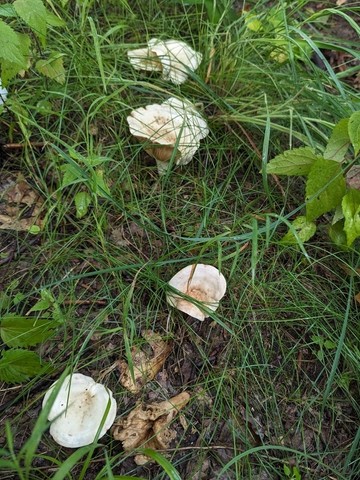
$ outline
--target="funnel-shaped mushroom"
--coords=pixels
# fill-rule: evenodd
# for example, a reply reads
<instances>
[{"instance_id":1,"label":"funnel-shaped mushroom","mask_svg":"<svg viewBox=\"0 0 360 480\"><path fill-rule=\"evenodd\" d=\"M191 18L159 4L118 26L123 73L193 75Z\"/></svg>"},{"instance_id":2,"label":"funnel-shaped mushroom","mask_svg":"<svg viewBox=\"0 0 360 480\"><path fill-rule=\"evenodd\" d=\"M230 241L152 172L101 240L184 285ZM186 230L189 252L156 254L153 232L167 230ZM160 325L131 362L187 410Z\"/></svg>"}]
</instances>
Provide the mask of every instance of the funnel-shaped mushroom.
<instances>
[{"instance_id":1,"label":"funnel-shaped mushroom","mask_svg":"<svg viewBox=\"0 0 360 480\"><path fill-rule=\"evenodd\" d=\"M196 71L202 60L202 54L193 50L189 45L182 41L174 40L168 40L164 41L154 38L148 41L148 48L137 49L128 51L128 57L133 67L138 70L155 71L161 71L163 79L168 80L175 84L181 84L185 82L188 76L188 71Z\"/></svg>"},{"instance_id":2,"label":"funnel-shaped mushroom","mask_svg":"<svg viewBox=\"0 0 360 480\"><path fill-rule=\"evenodd\" d=\"M2 82L0 78L0 105L2 105L6 100L8 92L7 89L2 87Z\"/></svg>"},{"instance_id":3,"label":"funnel-shaped mushroom","mask_svg":"<svg viewBox=\"0 0 360 480\"><path fill-rule=\"evenodd\" d=\"M75 373L66 377L56 397L49 413L48 420L52 421L50 428L50 433L56 442L64 447L77 448L92 443L101 424L109 401L110 401L110 407L98 438L101 438L111 426L115 419L117 407L111 391L101 384L95 382L91 377L83 375L79 373ZM55 382L50 388L45 395L42 406L45 406L57 382Z\"/></svg>"},{"instance_id":4,"label":"funnel-shaped mushroom","mask_svg":"<svg viewBox=\"0 0 360 480\"><path fill-rule=\"evenodd\" d=\"M168 168L170 159L174 158L176 165L184 165L190 162L200 145L200 140L204 138L209 132L206 121L202 117L195 109L191 103L182 101L172 97L161 104L153 104L133 110L127 119L131 132L136 138L145 143L145 150L156 159L159 172L161 175Z\"/></svg>"},{"instance_id":5,"label":"funnel-shaped mushroom","mask_svg":"<svg viewBox=\"0 0 360 480\"><path fill-rule=\"evenodd\" d=\"M226 292L226 281L224 277L217 268L210 265L202 264L196 264L185 267L169 280L169 285L180 292L183 296L172 292L167 293L167 302L178 309L199 320L203 320L209 316L206 309L214 311L218 308L219 302ZM197 303L192 302L190 298L186 297L192 297ZM204 309L200 308L202 303L204 305Z\"/></svg>"}]
</instances>

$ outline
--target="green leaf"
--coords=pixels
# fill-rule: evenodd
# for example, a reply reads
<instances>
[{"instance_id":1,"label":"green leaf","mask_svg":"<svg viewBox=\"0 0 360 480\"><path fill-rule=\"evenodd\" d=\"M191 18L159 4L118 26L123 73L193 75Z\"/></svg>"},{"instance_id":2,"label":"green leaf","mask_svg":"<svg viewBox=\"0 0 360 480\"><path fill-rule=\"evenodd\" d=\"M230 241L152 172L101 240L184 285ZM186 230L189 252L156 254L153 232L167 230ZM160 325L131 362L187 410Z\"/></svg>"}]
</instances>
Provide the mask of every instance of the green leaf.
<instances>
[{"instance_id":1,"label":"green leaf","mask_svg":"<svg viewBox=\"0 0 360 480\"><path fill-rule=\"evenodd\" d=\"M41 318L37 319L9 314L2 318L0 324L0 334L3 341L10 347L15 347L32 346L44 341L54 334L54 330L57 325L52 320Z\"/></svg>"},{"instance_id":2,"label":"green leaf","mask_svg":"<svg viewBox=\"0 0 360 480\"><path fill-rule=\"evenodd\" d=\"M306 216L309 221L313 221L323 214L336 208L341 202L346 190L345 180L342 174L341 165L337 162L321 158L318 158L314 163L309 173L306 185Z\"/></svg>"},{"instance_id":3,"label":"green leaf","mask_svg":"<svg viewBox=\"0 0 360 480\"><path fill-rule=\"evenodd\" d=\"M92 201L91 196L86 192L82 191L77 193L74 198L76 209L76 217L79 219L83 218L87 213L90 205Z\"/></svg>"},{"instance_id":4,"label":"green leaf","mask_svg":"<svg viewBox=\"0 0 360 480\"><path fill-rule=\"evenodd\" d=\"M0 380L9 383L21 383L38 374L43 369L43 365L41 363L40 357L34 352L22 349L11 349L3 352L2 357L0 360Z\"/></svg>"},{"instance_id":5,"label":"green leaf","mask_svg":"<svg viewBox=\"0 0 360 480\"><path fill-rule=\"evenodd\" d=\"M286 151L272 159L267 165L266 170L268 174L289 175L307 175L309 172L313 164L319 157L315 155L314 151L308 147L303 147Z\"/></svg>"},{"instance_id":6,"label":"green leaf","mask_svg":"<svg viewBox=\"0 0 360 480\"><path fill-rule=\"evenodd\" d=\"M44 47L46 42L47 20L47 11L42 1L43 0L15 0L13 5L18 15L34 32L40 40Z\"/></svg>"},{"instance_id":7,"label":"green leaf","mask_svg":"<svg viewBox=\"0 0 360 480\"><path fill-rule=\"evenodd\" d=\"M348 133L356 155L359 153L360 149L360 111L357 111L350 116L348 127Z\"/></svg>"},{"instance_id":8,"label":"green leaf","mask_svg":"<svg viewBox=\"0 0 360 480\"><path fill-rule=\"evenodd\" d=\"M305 242L309 240L315 233L317 228L315 223L309 222L305 216L298 216L292 223L292 225L295 230L298 237L301 242ZM286 234L281 240L280 243L288 245L291 244L297 244L298 241L294 234L292 230L289 230Z\"/></svg>"},{"instance_id":9,"label":"green leaf","mask_svg":"<svg viewBox=\"0 0 360 480\"><path fill-rule=\"evenodd\" d=\"M8 3L1 6L0 7L0 16L7 17L16 17L16 13L14 7L13 9L13 5Z\"/></svg>"},{"instance_id":10,"label":"green leaf","mask_svg":"<svg viewBox=\"0 0 360 480\"><path fill-rule=\"evenodd\" d=\"M350 144L350 140L348 130L349 119L341 119L335 126L329 140L324 153L324 158L332 160L339 162L342 162L344 158Z\"/></svg>"},{"instance_id":11,"label":"green leaf","mask_svg":"<svg viewBox=\"0 0 360 480\"><path fill-rule=\"evenodd\" d=\"M65 70L63 64L63 60L64 54L52 52L47 60L41 60L37 61L36 65L36 69L45 76L56 81L61 84L65 84Z\"/></svg>"},{"instance_id":12,"label":"green leaf","mask_svg":"<svg viewBox=\"0 0 360 480\"><path fill-rule=\"evenodd\" d=\"M348 248L347 247L347 239L346 234L344 230L344 220L340 220L330 226L328 233L331 240L336 246L343 250Z\"/></svg>"},{"instance_id":13,"label":"green leaf","mask_svg":"<svg viewBox=\"0 0 360 480\"><path fill-rule=\"evenodd\" d=\"M325 348L328 349L332 349L336 348L337 344L329 340L325 340L324 345Z\"/></svg>"},{"instance_id":14,"label":"green leaf","mask_svg":"<svg viewBox=\"0 0 360 480\"><path fill-rule=\"evenodd\" d=\"M5 60L2 63L2 79L5 84L12 78L22 71L27 70L30 66L30 49L31 41L29 36L25 34L17 33L18 42L19 50L23 58L25 63L23 65Z\"/></svg>"},{"instance_id":15,"label":"green leaf","mask_svg":"<svg viewBox=\"0 0 360 480\"><path fill-rule=\"evenodd\" d=\"M47 24L56 27L62 27L66 25L66 22L62 19L56 15L51 12L47 11L46 14L46 20Z\"/></svg>"},{"instance_id":16,"label":"green leaf","mask_svg":"<svg viewBox=\"0 0 360 480\"><path fill-rule=\"evenodd\" d=\"M105 182L103 177L103 173L105 173L101 170L97 170L93 173L92 177L93 181L93 189L96 194L103 197L106 197L106 194L110 195L110 190L108 186Z\"/></svg>"},{"instance_id":17,"label":"green leaf","mask_svg":"<svg viewBox=\"0 0 360 480\"><path fill-rule=\"evenodd\" d=\"M360 190L350 189L344 197L342 201L342 207L345 219L344 228L347 238L347 245L351 246L355 239L360 236Z\"/></svg>"},{"instance_id":18,"label":"green leaf","mask_svg":"<svg viewBox=\"0 0 360 480\"><path fill-rule=\"evenodd\" d=\"M72 166L73 165L67 164L65 164L60 167L63 174L62 182L61 187L65 187L77 182L79 179L83 180L80 175L77 169Z\"/></svg>"},{"instance_id":19,"label":"green leaf","mask_svg":"<svg viewBox=\"0 0 360 480\"><path fill-rule=\"evenodd\" d=\"M18 65L22 68L26 68L26 62L21 52L21 48L19 42L19 38L16 32L2 20L0 20L0 33L1 43L0 54L0 58L8 62L14 63Z\"/></svg>"}]
</instances>

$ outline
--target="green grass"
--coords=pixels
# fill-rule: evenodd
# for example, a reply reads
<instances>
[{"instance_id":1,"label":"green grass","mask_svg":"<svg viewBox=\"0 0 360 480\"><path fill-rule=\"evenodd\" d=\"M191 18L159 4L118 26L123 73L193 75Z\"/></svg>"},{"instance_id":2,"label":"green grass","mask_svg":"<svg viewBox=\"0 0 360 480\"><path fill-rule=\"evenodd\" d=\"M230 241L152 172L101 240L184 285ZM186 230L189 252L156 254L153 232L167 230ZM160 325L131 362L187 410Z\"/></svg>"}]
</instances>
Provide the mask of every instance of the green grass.
<instances>
[{"instance_id":1,"label":"green grass","mask_svg":"<svg viewBox=\"0 0 360 480\"><path fill-rule=\"evenodd\" d=\"M45 198L46 225L37 244L28 246L33 235L10 232L0 235L20 252L10 264L2 268L6 292L13 300L20 291L25 297L9 309L24 315L39 298L41 289L48 288L63 309L64 323L55 337L38 348L40 353L56 370L16 388L4 384L1 388L4 406L1 419L10 421L3 447L9 452L6 478L37 479L112 479L124 475L153 479L177 478L163 459L141 469L109 434L100 441L100 446L72 452L58 447L45 430L44 416L37 420L44 390L66 369L98 377L134 345L141 343L141 330L151 328L173 339L174 349L165 366L169 384L154 380L135 398L120 386L117 369L102 380L113 390L120 416L129 412L137 399L159 401L186 389L193 397L182 413L188 428L175 422L179 435L174 449L164 454L183 479L212 478L246 479L285 478L283 465L297 465L303 479L356 479L358 470L359 375L358 308L352 297L359 291L359 252L341 252L328 242L325 225L304 249L279 245L279 240L302 203L303 187L299 179L277 182L260 174L262 163L292 146L310 145L322 150L334 124L359 108L359 98L344 76L318 69L310 60L305 46L317 39L342 45L340 40L323 37L330 27L306 22L306 1L294 2L280 10L290 61L280 64L268 57L276 42L264 1L251 2L265 25L262 33L247 30L242 17L212 25L201 8L165 1L71 2L59 12L66 22L65 29L54 29L49 36L49 48L66 54L66 81L63 87L32 72L9 83L10 97L18 102L18 115L4 110L0 121L1 137L8 141L24 143L24 148L5 157L3 170L20 169ZM126 117L133 108L163 101L171 94L195 102L208 121L211 132L189 165L175 168L159 179L154 162L129 133ZM196 261L218 266L228 280L228 291L215 315L201 323L168 308L165 298L167 280L181 268ZM134 72L127 59L126 50L144 45L151 37L181 38L205 55L201 66L188 82L179 88L159 79L159 75ZM93 197L93 205L85 218L76 219L73 198L82 186L61 187L61 165L72 163L70 148L85 156L94 153L109 158L103 169L112 194ZM335 343L336 349L325 350L322 362L317 358L318 346L312 339L315 334ZM52 114L42 115L37 102L50 101ZM34 142L46 142L44 150L32 146ZM345 44L357 56L355 42ZM79 163L84 178L90 173Z\"/></svg>"}]
</instances>

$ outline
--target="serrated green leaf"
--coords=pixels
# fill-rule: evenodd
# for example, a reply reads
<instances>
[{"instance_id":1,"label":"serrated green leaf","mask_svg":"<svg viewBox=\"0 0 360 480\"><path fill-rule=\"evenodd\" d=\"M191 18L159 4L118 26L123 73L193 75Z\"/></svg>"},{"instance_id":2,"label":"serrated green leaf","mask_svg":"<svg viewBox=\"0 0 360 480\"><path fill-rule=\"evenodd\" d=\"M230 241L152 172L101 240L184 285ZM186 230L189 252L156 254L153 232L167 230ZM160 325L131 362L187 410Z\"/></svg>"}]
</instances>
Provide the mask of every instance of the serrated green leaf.
<instances>
[{"instance_id":1,"label":"serrated green leaf","mask_svg":"<svg viewBox=\"0 0 360 480\"><path fill-rule=\"evenodd\" d=\"M104 197L106 197L106 194L110 195L110 190L103 177L103 171L101 170L97 170L93 173L92 177L93 181L93 188L97 195Z\"/></svg>"},{"instance_id":2,"label":"serrated green leaf","mask_svg":"<svg viewBox=\"0 0 360 480\"><path fill-rule=\"evenodd\" d=\"M0 16L12 18L12 17L16 17L16 13L14 7L13 9L13 5L8 3L0 6Z\"/></svg>"},{"instance_id":3,"label":"serrated green leaf","mask_svg":"<svg viewBox=\"0 0 360 480\"><path fill-rule=\"evenodd\" d=\"M46 310L50 308L52 306L52 302L51 302L47 299L41 299L30 309L28 313L29 313Z\"/></svg>"},{"instance_id":4,"label":"serrated green leaf","mask_svg":"<svg viewBox=\"0 0 360 480\"><path fill-rule=\"evenodd\" d=\"M324 153L324 158L332 160L339 162L342 162L344 158L350 144L350 139L348 129L349 119L341 119L335 126L329 140Z\"/></svg>"},{"instance_id":5,"label":"serrated green leaf","mask_svg":"<svg viewBox=\"0 0 360 480\"><path fill-rule=\"evenodd\" d=\"M90 195L86 192L82 191L77 193L74 198L76 209L76 217L79 219L83 218L87 213L92 200Z\"/></svg>"},{"instance_id":6,"label":"serrated green leaf","mask_svg":"<svg viewBox=\"0 0 360 480\"><path fill-rule=\"evenodd\" d=\"M310 170L306 184L306 216L309 221L313 221L323 214L336 208L340 203L346 191L345 179L341 172L341 165L337 162L319 157L314 163Z\"/></svg>"},{"instance_id":7,"label":"serrated green leaf","mask_svg":"<svg viewBox=\"0 0 360 480\"><path fill-rule=\"evenodd\" d=\"M301 242L305 242L309 240L315 233L317 228L315 223L309 222L305 216L298 216L292 223L292 225L295 230L298 237ZM298 242L293 232L294 231L289 230L281 240L280 243L284 244L289 245L297 244Z\"/></svg>"},{"instance_id":8,"label":"serrated green leaf","mask_svg":"<svg viewBox=\"0 0 360 480\"><path fill-rule=\"evenodd\" d=\"M41 363L40 357L34 352L22 349L11 349L3 352L2 356L0 359L0 380L9 383L21 383L28 380L40 373L44 366Z\"/></svg>"},{"instance_id":9,"label":"serrated green leaf","mask_svg":"<svg viewBox=\"0 0 360 480\"><path fill-rule=\"evenodd\" d=\"M51 320L41 318L37 319L9 314L2 318L0 324L0 334L3 341L10 347L17 347L32 346L44 341L53 335L57 325Z\"/></svg>"},{"instance_id":10,"label":"serrated green leaf","mask_svg":"<svg viewBox=\"0 0 360 480\"><path fill-rule=\"evenodd\" d=\"M19 43L19 39L17 33L8 25L4 21L0 20L0 33L1 43L0 54L0 58L8 62L14 63L18 65L22 68L25 68L26 62L21 52L21 48Z\"/></svg>"},{"instance_id":11,"label":"serrated green leaf","mask_svg":"<svg viewBox=\"0 0 360 480\"><path fill-rule=\"evenodd\" d=\"M344 197L342 201L342 207L345 219L344 226L344 230L346 234L347 240L347 245L350 247L356 238L360 237L360 190L350 189Z\"/></svg>"},{"instance_id":12,"label":"serrated green leaf","mask_svg":"<svg viewBox=\"0 0 360 480\"><path fill-rule=\"evenodd\" d=\"M36 65L36 69L45 76L56 81L61 84L64 84L65 80L65 70L63 64L63 60L64 54L52 52L47 60L41 60L37 61Z\"/></svg>"},{"instance_id":13,"label":"serrated green leaf","mask_svg":"<svg viewBox=\"0 0 360 480\"><path fill-rule=\"evenodd\" d=\"M348 129L349 137L354 149L356 155L359 153L360 149L360 111L357 111L352 114L349 120Z\"/></svg>"},{"instance_id":14,"label":"serrated green leaf","mask_svg":"<svg viewBox=\"0 0 360 480\"><path fill-rule=\"evenodd\" d=\"M268 174L289 175L307 175L309 172L314 162L319 158L310 147L302 147L295 149L286 151L272 159L268 164L266 170Z\"/></svg>"},{"instance_id":15,"label":"serrated green leaf","mask_svg":"<svg viewBox=\"0 0 360 480\"><path fill-rule=\"evenodd\" d=\"M19 44L18 43L20 52L23 57L25 63L22 66L16 63L10 62L6 60L3 60L2 65L2 79L6 85L9 80L16 76L17 74L23 72L21 71L27 70L30 66L30 49L31 41L29 35L19 33L15 32L18 38Z\"/></svg>"},{"instance_id":16,"label":"serrated green leaf","mask_svg":"<svg viewBox=\"0 0 360 480\"><path fill-rule=\"evenodd\" d=\"M13 6L15 10L18 15L34 32L40 40L44 47L46 42L47 20L47 11L42 1L43 0L15 0Z\"/></svg>"}]
</instances>

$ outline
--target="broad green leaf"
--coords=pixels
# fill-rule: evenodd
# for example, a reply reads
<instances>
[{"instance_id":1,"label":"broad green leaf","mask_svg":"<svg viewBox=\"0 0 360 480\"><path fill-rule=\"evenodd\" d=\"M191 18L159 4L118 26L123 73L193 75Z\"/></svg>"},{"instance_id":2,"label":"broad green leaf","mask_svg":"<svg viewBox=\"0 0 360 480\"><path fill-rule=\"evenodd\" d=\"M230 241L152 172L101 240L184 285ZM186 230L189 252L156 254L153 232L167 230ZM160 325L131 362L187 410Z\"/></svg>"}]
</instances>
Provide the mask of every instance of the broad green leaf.
<instances>
[{"instance_id":1,"label":"broad green leaf","mask_svg":"<svg viewBox=\"0 0 360 480\"><path fill-rule=\"evenodd\" d=\"M330 238L333 243L342 250L347 249L347 239L346 234L344 230L344 222L345 221L341 220L331 225L328 232Z\"/></svg>"},{"instance_id":2,"label":"broad green leaf","mask_svg":"<svg viewBox=\"0 0 360 480\"><path fill-rule=\"evenodd\" d=\"M62 187L65 187L77 182L79 179L82 180L76 168L69 164L65 164L60 167L60 168L63 173L62 183Z\"/></svg>"},{"instance_id":3,"label":"broad green leaf","mask_svg":"<svg viewBox=\"0 0 360 480\"><path fill-rule=\"evenodd\" d=\"M16 33L19 43L19 48L20 52L23 57L25 63L21 67L19 64L11 62L4 60L2 63L2 79L5 84L11 79L20 73L21 74L30 67L30 49L31 41L29 36L25 34Z\"/></svg>"},{"instance_id":4,"label":"broad green leaf","mask_svg":"<svg viewBox=\"0 0 360 480\"><path fill-rule=\"evenodd\" d=\"M41 60L37 61L36 65L36 69L45 76L56 81L61 84L64 84L65 80L65 70L63 64L63 58L64 54L52 52L50 56L47 60Z\"/></svg>"},{"instance_id":5,"label":"broad green leaf","mask_svg":"<svg viewBox=\"0 0 360 480\"><path fill-rule=\"evenodd\" d=\"M105 182L103 176L103 171L101 170L96 170L93 174L92 178L93 180L93 186L94 192L96 192L98 196L106 197L106 194L110 195L110 190L108 186Z\"/></svg>"},{"instance_id":6,"label":"broad green leaf","mask_svg":"<svg viewBox=\"0 0 360 480\"><path fill-rule=\"evenodd\" d=\"M350 139L354 149L356 155L359 153L360 149L360 111L356 111L358 112L353 113L350 118L349 120L348 129Z\"/></svg>"},{"instance_id":7,"label":"broad green leaf","mask_svg":"<svg viewBox=\"0 0 360 480\"><path fill-rule=\"evenodd\" d=\"M91 197L88 192L86 192L82 191L77 193L74 198L76 209L76 217L79 219L83 218L87 213L90 205L92 201Z\"/></svg>"},{"instance_id":8,"label":"broad green leaf","mask_svg":"<svg viewBox=\"0 0 360 480\"><path fill-rule=\"evenodd\" d=\"M52 302L50 300L46 299L40 299L29 311L29 313L46 310L50 308L52 306Z\"/></svg>"},{"instance_id":9,"label":"broad green leaf","mask_svg":"<svg viewBox=\"0 0 360 480\"><path fill-rule=\"evenodd\" d=\"M344 197L342 201L342 207L345 219L344 228L347 238L347 245L350 247L356 238L360 237L360 190L350 189Z\"/></svg>"},{"instance_id":10,"label":"broad green leaf","mask_svg":"<svg viewBox=\"0 0 360 480\"><path fill-rule=\"evenodd\" d=\"M315 233L317 228L315 223L309 222L305 216L299 216L292 222L292 226L295 230L298 237L301 242L305 242L309 240ZM297 244L298 242L292 230L289 230L281 240L281 244Z\"/></svg>"},{"instance_id":11,"label":"broad green leaf","mask_svg":"<svg viewBox=\"0 0 360 480\"><path fill-rule=\"evenodd\" d=\"M46 42L47 20L47 11L42 1L43 0L16 0L13 4L15 10L18 15L34 32L39 38L44 47Z\"/></svg>"},{"instance_id":12,"label":"broad green leaf","mask_svg":"<svg viewBox=\"0 0 360 480\"><path fill-rule=\"evenodd\" d=\"M21 52L21 48L19 42L19 38L16 32L2 20L0 20L0 35L1 43L0 54L0 58L8 62L14 63L18 65L23 68L27 67L26 66L26 62Z\"/></svg>"},{"instance_id":13,"label":"broad green leaf","mask_svg":"<svg viewBox=\"0 0 360 480\"><path fill-rule=\"evenodd\" d=\"M111 160L107 157L100 156L93 154L87 157L83 157L82 161L88 166L93 166L91 167L97 166L102 164L103 163L108 162Z\"/></svg>"},{"instance_id":14,"label":"broad green leaf","mask_svg":"<svg viewBox=\"0 0 360 480\"><path fill-rule=\"evenodd\" d=\"M7 4L1 5L0 8L0 16L7 17L16 17L16 14L15 9L14 9L12 4L8 3Z\"/></svg>"},{"instance_id":15,"label":"broad green leaf","mask_svg":"<svg viewBox=\"0 0 360 480\"><path fill-rule=\"evenodd\" d=\"M0 359L0 380L9 383L21 383L36 375L42 371L43 367L41 363L40 357L34 352L22 349L11 349L3 352L2 356Z\"/></svg>"},{"instance_id":16,"label":"broad green leaf","mask_svg":"<svg viewBox=\"0 0 360 480\"><path fill-rule=\"evenodd\" d=\"M54 334L54 330L57 326L52 320L41 318L37 319L9 314L2 318L0 324L0 334L2 339L8 346L17 347L32 346L44 341Z\"/></svg>"},{"instance_id":17,"label":"broad green leaf","mask_svg":"<svg viewBox=\"0 0 360 480\"><path fill-rule=\"evenodd\" d=\"M328 143L324 152L324 158L332 160L339 162L342 162L344 158L350 144L350 140L348 131L348 127L349 119L341 119L335 126L331 135Z\"/></svg>"},{"instance_id":18,"label":"broad green leaf","mask_svg":"<svg viewBox=\"0 0 360 480\"><path fill-rule=\"evenodd\" d=\"M315 155L314 151L308 147L303 147L286 151L272 159L268 164L266 170L268 174L289 175L307 175L309 172L313 164L319 157Z\"/></svg>"},{"instance_id":19,"label":"broad green leaf","mask_svg":"<svg viewBox=\"0 0 360 480\"><path fill-rule=\"evenodd\" d=\"M258 15L255 14L250 12L243 11L242 14L243 19L244 17L246 28L250 30L255 32L259 32L263 27L262 22L258 19Z\"/></svg>"},{"instance_id":20,"label":"broad green leaf","mask_svg":"<svg viewBox=\"0 0 360 480\"><path fill-rule=\"evenodd\" d=\"M323 214L336 208L341 202L346 190L345 180L342 174L341 165L337 162L321 158L317 158L310 170L306 184L306 216L309 221L313 221Z\"/></svg>"}]
</instances>

